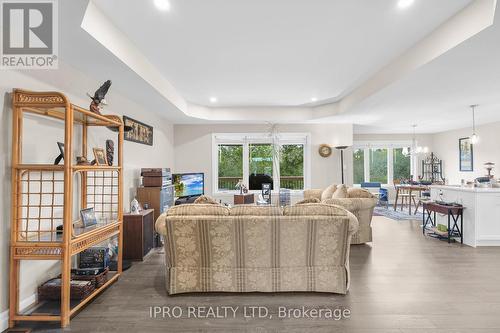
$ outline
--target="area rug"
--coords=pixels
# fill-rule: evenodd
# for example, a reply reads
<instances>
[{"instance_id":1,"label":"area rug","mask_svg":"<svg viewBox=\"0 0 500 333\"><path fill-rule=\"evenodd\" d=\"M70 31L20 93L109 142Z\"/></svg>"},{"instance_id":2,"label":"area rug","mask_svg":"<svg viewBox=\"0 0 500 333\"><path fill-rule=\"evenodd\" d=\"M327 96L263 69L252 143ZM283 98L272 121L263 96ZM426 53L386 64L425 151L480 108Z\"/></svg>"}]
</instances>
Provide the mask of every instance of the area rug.
<instances>
[{"instance_id":1,"label":"area rug","mask_svg":"<svg viewBox=\"0 0 500 333\"><path fill-rule=\"evenodd\" d=\"M374 210L374 215L377 216L382 216L395 220L422 220L422 214L419 210L416 215L410 215L408 214L408 210L407 208L402 211L398 209L396 212L393 208L394 207L390 206L388 208L379 206L376 206Z\"/></svg>"}]
</instances>

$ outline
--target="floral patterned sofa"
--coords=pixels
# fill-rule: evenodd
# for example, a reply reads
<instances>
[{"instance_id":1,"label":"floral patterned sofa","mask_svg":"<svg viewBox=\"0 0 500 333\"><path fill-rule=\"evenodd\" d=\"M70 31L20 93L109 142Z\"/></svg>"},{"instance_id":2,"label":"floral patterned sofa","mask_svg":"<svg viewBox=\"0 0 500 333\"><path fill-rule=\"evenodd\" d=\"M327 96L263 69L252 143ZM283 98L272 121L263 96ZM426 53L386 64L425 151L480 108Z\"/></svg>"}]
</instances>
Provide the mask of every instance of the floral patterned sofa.
<instances>
[{"instance_id":1,"label":"floral patterned sofa","mask_svg":"<svg viewBox=\"0 0 500 333\"><path fill-rule=\"evenodd\" d=\"M264 292L299 291L327 292L345 294L349 287L349 254L351 237L358 229L358 222L355 216L339 206L315 203L290 206L283 210L277 207L245 205L228 208L217 204L189 204L172 207L156 220L156 230L165 237L166 269L166 285L169 294L175 294L193 292Z\"/></svg>"},{"instance_id":2,"label":"floral patterned sofa","mask_svg":"<svg viewBox=\"0 0 500 333\"><path fill-rule=\"evenodd\" d=\"M325 189L320 189L304 190L304 199L316 199L322 203L341 206L355 215L359 223L359 231L352 236L351 244L361 244L373 241L372 240L372 231L371 224L374 208L379 200L376 197L368 191L360 188L348 188L343 185L331 185Z\"/></svg>"}]
</instances>

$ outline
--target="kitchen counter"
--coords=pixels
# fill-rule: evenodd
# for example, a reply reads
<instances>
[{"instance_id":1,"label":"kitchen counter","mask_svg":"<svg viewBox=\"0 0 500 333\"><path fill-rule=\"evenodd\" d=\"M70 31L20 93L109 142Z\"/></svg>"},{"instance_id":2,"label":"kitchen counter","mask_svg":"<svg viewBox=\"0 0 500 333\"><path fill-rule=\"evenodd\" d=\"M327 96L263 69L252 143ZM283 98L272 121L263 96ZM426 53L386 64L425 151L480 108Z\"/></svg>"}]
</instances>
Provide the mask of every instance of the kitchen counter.
<instances>
[{"instance_id":1,"label":"kitchen counter","mask_svg":"<svg viewBox=\"0 0 500 333\"><path fill-rule=\"evenodd\" d=\"M500 188L489 188L469 187L463 187L459 185L432 185L431 188L437 189L441 189L454 191L458 191L473 192L480 193L484 192L489 193L500 193Z\"/></svg>"},{"instance_id":2,"label":"kitchen counter","mask_svg":"<svg viewBox=\"0 0 500 333\"><path fill-rule=\"evenodd\" d=\"M455 202L461 204L465 207L464 212L464 228L463 232L464 238L464 244L475 247L480 246L500 246L500 188L475 188L445 185L434 185L430 187L431 189L431 199L436 200L441 200L447 202ZM446 218L442 216L438 216L438 223L447 224Z\"/></svg>"}]
</instances>

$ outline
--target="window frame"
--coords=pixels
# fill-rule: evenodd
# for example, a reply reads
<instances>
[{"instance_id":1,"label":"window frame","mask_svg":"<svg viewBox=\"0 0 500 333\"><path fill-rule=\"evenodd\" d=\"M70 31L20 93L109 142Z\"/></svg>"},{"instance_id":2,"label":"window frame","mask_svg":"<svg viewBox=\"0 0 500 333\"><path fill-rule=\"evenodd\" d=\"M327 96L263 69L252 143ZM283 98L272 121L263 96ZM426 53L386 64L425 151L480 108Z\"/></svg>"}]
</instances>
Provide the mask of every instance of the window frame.
<instances>
[{"instance_id":1,"label":"window frame","mask_svg":"<svg viewBox=\"0 0 500 333\"><path fill-rule=\"evenodd\" d=\"M383 141L375 142L359 141L355 141L353 145L353 151L359 149L364 151L364 182L370 182L370 149L387 149L387 183L381 185L393 185L394 169L394 154L393 149L408 147L413 147L412 141L393 141L389 142ZM410 174L414 176L417 169L417 156L411 154L410 163ZM356 185L361 185L359 184L353 184Z\"/></svg>"},{"instance_id":2,"label":"window frame","mask_svg":"<svg viewBox=\"0 0 500 333\"><path fill-rule=\"evenodd\" d=\"M249 144L273 144L273 139L269 133L212 133L212 194L233 193L237 193L237 190L219 190L218 185L219 170L218 165L218 145L243 145L243 183L249 188L248 184L249 174ZM304 146L304 161L303 166L304 188L299 190L291 190L292 193L300 193L305 189L310 188L311 175L311 137L310 133L280 133L277 135L278 145L292 144ZM280 189L280 181L279 177L273 177L273 192L278 193L277 189ZM273 161L273 175L276 175L276 168L280 168L280 161ZM249 193L260 193L260 190L249 190Z\"/></svg>"}]
</instances>

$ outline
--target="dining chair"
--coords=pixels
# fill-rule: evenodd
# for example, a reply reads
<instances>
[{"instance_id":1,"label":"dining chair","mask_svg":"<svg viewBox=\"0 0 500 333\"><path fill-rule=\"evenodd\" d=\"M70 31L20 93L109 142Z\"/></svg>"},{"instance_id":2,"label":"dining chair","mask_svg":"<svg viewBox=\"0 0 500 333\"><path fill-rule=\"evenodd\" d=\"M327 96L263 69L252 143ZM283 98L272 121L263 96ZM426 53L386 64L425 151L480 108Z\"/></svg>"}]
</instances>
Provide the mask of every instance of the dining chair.
<instances>
[{"instance_id":1,"label":"dining chair","mask_svg":"<svg viewBox=\"0 0 500 333\"><path fill-rule=\"evenodd\" d=\"M396 211L398 203L397 200L401 199L400 200L400 207L401 211L403 210L405 205L410 205L412 201L415 206L417 205L415 198L416 198L417 194L404 187L405 186L401 184L401 180L397 179L396 178L393 182L397 194L396 199L395 206L394 206Z\"/></svg>"},{"instance_id":2,"label":"dining chair","mask_svg":"<svg viewBox=\"0 0 500 333\"><path fill-rule=\"evenodd\" d=\"M421 196L419 196L416 207L414 213L414 215L417 214L419 207L425 203L432 201L431 198L430 191L422 191L421 194Z\"/></svg>"}]
</instances>

